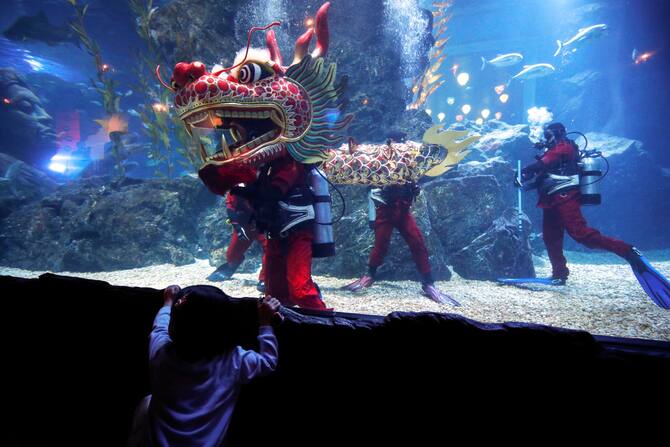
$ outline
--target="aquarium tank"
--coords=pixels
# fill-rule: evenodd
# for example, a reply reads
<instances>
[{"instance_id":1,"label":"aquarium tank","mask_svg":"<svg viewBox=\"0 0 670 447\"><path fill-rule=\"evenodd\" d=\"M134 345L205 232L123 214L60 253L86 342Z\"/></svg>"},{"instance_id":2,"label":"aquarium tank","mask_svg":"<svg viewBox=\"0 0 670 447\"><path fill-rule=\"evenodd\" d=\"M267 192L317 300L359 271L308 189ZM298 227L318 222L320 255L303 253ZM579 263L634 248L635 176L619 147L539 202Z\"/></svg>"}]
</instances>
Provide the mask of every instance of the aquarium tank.
<instances>
[{"instance_id":1,"label":"aquarium tank","mask_svg":"<svg viewBox=\"0 0 670 447\"><path fill-rule=\"evenodd\" d=\"M667 148L670 65L666 19L669 7L663 0L290 0L6 0L0 26L0 275L34 278L48 272L129 286L214 285L234 297L277 296L283 304L332 312L378 315L399 311L452 313L483 322L524 322L587 331L595 335L670 340L670 153Z\"/></svg>"}]
</instances>

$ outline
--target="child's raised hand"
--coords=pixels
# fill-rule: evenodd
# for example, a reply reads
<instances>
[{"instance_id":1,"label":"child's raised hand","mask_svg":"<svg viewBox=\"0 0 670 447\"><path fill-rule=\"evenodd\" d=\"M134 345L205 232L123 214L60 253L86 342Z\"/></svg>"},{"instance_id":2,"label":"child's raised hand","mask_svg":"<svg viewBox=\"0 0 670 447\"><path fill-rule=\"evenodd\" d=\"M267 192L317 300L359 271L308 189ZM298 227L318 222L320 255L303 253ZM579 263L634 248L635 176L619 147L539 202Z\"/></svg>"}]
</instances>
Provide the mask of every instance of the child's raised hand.
<instances>
[{"instance_id":1,"label":"child's raised hand","mask_svg":"<svg viewBox=\"0 0 670 447\"><path fill-rule=\"evenodd\" d=\"M170 285L163 290L164 306L170 306L173 304L174 300L179 293L181 289L180 286L176 285Z\"/></svg>"},{"instance_id":2,"label":"child's raised hand","mask_svg":"<svg viewBox=\"0 0 670 447\"><path fill-rule=\"evenodd\" d=\"M279 301L275 298L268 296L261 300L258 308L259 324L263 326L264 325L270 325L274 316L277 315L281 318L281 316L278 312L279 308L281 305Z\"/></svg>"}]
</instances>

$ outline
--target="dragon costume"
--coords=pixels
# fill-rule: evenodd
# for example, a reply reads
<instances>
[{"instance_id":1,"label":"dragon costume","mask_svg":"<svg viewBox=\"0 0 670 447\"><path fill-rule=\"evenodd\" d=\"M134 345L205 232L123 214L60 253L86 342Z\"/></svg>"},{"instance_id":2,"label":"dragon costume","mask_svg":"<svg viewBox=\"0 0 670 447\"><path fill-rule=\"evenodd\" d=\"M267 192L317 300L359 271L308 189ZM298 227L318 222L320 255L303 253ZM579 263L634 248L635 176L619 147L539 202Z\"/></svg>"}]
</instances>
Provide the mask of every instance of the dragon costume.
<instances>
[{"instance_id":1,"label":"dragon costume","mask_svg":"<svg viewBox=\"0 0 670 447\"><path fill-rule=\"evenodd\" d=\"M293 61L285 66L272 27L280 23L275 22L263 28L253 28L249 31L247 47L238 53L232 66L228 68L214 67L210 73L202 62L179 62L175 67L169 85L161 79L158 66L156 72L163 85L174 92L174 105L187 130L198 141L198 151L203 163L198 175L212 192L223 195L230 191L251 201L256 209L256 219L262 221L264 215L270 227L275 214L269 211L272 207L307 184L310 171L317 165L334 184L386 185L413 182L425 175L440 175L467 155L465 148L478 137L465 138L465 132L438 132L438 128L431 128L424 137L424 143L410 142L370 145L342 144L346 127L353 117L342 113L340 105L341 86L336 83L336 65L324 63L329 41L327 14L330 4L325 2L317 12L314 26L297 39ZM311 281L311 229L298 225L289 233L283 232L279 238L267 225L264 230L268 233L266 276L266 293L280 299L285 304L295 304L307 307L324 308L318 289ZM250 48L252 33L266 30L266 50ZM316 35L316 48L310 54L309 45Z\"/></svg>"}]
</instances>

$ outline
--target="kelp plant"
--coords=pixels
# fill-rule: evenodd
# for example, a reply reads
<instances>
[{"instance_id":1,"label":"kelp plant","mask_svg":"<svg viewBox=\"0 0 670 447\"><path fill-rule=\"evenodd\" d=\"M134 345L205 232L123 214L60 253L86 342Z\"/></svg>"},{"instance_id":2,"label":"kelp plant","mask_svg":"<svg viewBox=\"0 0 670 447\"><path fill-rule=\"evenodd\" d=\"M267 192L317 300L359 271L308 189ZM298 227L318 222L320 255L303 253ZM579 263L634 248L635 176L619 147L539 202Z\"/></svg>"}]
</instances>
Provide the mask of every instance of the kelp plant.
<instances>
[{"instance_id":1,"label":"kelp plant","mask_svg":"<svg viewBox=\"0 0 670 447\"><path fill-rule=\"evenodd\" d=\"M153 72L156 66L161 65L160 52L155 43L150 26L151 18L156 9L153 5L153 0L128 0L131 9L135 15L137 25L136 30L138 34L146 43L146 53L137 56L141 62L136 72L140 90L146 94L146 102L140 106L139 115L145 131L151 141L151 147L148 156L156 167L155 176L174 177L176 163L188 171L194 171L198 168L197 152L191 149L193 141L186 131L179 117L171 111L169 92L161 89L155 81ZM173 140L179 141L175 148L172 144Z\"/></svg>"},{"instance_id":2,"label":"kelp plant","mask_svg":"<svg viewBox=\"0 0 670 447\"><path fill-rule=\"evenodd\" d=\"M86 51L94 60L97 79L91 79L91 83L94 88L100 95L102 99L102 104L105 112L110 118L118 114L120 110L120 97L116 92L117 81L110 76L110 68L108 64L104 63L100 48L96 41L91 38L86 29L84 23L84 18L90 4L78 4L78 0L67 0L73 7L77 16L69 25L77 35L83 47ZM109 136L112 144L111 149L115 162L116 169L120 177L125 177L125 170L122 163L123 143L120 135L117 133Z\"/></svg>"}]
</instances>

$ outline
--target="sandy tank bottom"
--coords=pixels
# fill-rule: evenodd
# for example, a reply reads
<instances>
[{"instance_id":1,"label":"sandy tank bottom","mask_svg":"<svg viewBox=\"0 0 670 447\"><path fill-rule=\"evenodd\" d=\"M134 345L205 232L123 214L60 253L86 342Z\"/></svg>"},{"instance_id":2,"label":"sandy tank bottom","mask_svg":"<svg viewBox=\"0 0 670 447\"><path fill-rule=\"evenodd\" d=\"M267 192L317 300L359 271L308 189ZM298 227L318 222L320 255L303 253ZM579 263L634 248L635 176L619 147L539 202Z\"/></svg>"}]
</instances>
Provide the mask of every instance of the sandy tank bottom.
<instances>
[{"instance_id":1,"label":"sandy tank bottom","mask_svg":"<svg viewBox=\"0 0 670 447\"><path fill-rule=\"evenodd\" d=\"M452 280L436 283L442 290L450 294L463 305L458 307L437 304L422 296L419 282L409 281L378 281L370 289L354 294L340 289L355 278L315 277L328 305L342 312L384 315L394 311L428 311L459 314L482 322L529 322L560 327L585 330L598 335L670 340L670 312L655 306L642 290L627 264L611 254L566 252L571 274L567 286L529 286L523 287L501 286L493 282L466 280L454 274ZM231 281L214 283L204 279L213 269L205 259L189 265L177 266L168 264L118 271L87 273L58 272L58 274L100 280L116 285L162 288L174 283L183 286L198 284L210 284L220 287L231 296L244 297L260 296L256 286L257 275L252 273L237 273ZM651 251L646 253L660 272L670 277L670 251ZM30 278L45 273L4 267L0 267L0 274ZM551 273L546 258L535 257L537 276L547 276Z\"/></svg>"}]
</instances>

